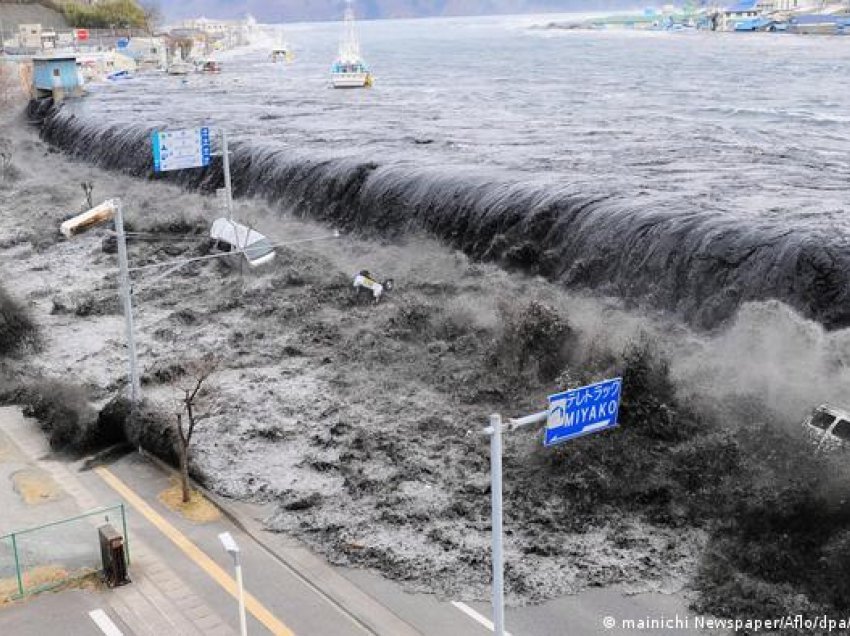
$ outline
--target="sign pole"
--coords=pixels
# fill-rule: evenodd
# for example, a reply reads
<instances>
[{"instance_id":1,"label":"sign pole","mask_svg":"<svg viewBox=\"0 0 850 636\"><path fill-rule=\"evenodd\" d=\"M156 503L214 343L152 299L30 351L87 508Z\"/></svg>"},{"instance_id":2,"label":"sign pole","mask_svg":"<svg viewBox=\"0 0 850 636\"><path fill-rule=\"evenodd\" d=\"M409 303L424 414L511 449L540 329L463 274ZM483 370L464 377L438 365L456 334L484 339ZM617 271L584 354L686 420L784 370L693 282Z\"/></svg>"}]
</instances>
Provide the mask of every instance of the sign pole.
<instances>
[{"instance_id":1,"label":"sign pole","mask_svg":"<svg viewBox=\"0 0 850 636\"><path fill-rule=\"evenodd\" d=\"M616 427L623 378L614 378L549 396L549 409L522 417L509 419L506 428L511 431L530 425L546 423L544 434L544 446L550 446L593 433L597 433ZM491 414L489 420L489 426L482 431L491 437L490 456L491 486L492 582L493 629L495 636L504 636L504 583L502 473L502 442L503 424L500 414Z\"/></svg>"},{"instance_id":2,"label":"sign pole","mask_svg":"<svg viewBox=\"0 0 850 636\"><path fill-rule=\"evenodd\" d=\"M116 230L119 265L120 289L125 318L125 327L128 351L131 411L135 409L135 405L140 396L140 384L137 365L137 359L134 335L131 290L126 243L123 219L122 203L119 198L114 201L115 207L115 226Z\"/></svg>"},{"instance_id":3,"label":"sign pole","mask_svg":"<svg viewBox=\"0 0 850 636\"><path fill-rule=\"evenodd\" d=\"M491 510L492 520L491 524L492 540L492 601L494 632L495 636L504 636L504 590L503 577L502 480L502 422L500 414L491 414L490 419L491 451L490 455L491 471Z\"/></svg>"},{"instance_id":4,"label":"sign pole","mask_svg":"<svg viewBox=\"0 0 850 636\"><path fill-rule=\"evenodd\" d=\"M228 142L226 130L222 129L221 133L223 160L224 181L225 181L227 217L229 221L232 217L232 188L231 181L230 162Z\"/></svg>"}]
</instances>

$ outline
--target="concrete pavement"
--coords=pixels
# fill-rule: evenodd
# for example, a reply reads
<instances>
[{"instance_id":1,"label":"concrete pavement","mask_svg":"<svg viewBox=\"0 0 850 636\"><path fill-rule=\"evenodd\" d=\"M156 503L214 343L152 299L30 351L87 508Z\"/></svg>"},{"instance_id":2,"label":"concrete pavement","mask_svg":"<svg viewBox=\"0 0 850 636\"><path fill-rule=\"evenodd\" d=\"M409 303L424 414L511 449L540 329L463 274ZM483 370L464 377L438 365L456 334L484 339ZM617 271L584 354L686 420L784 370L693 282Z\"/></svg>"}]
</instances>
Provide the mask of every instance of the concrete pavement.
<instances>
[{"instance_id":1,"label":"concrete pavement","mask_svg":"<svg viewBox=\"0 0 850 636\"><path fill-rule=\"evenodd\" d=\"M103 632L97 626L88 613L100 610L105 611L110 621L125 635L137 634L109 606L109 592L103 592L76 590L67 590L59 593L43 593L24 601L0 608L0 634L15 636L19 634L23 636L52 634L66 636L103 636Z\"/></svg>"},{"instance_id":2,"label":"concrete pavement","mask_svg":"<svg viewBox=\"0 0 850 636\"><path fill-rule=\"evenodd\" d=\"M95 592L74 592L75 597L86 601L72 607L65 617L68 625L89 630L78 632L92 634L101 633L88 616L86 609L108 608L108 613L126 626L126 633L141 636L160 636L165 634L229 636L236 633L231 624L223 619L218 609L199 596L179 572L181 564L168 562L136 532L138 523L129 522L129 547L131 551L131 585ZM34 423L21 417L18 409L0 409L0 427L8 443L12 440L17 458L46 472L61 487L61 507L55 507L56 501L39 504L39 523L92 509L120 502L118 497L101 492L92 492L84 485L71 464L52 455L43 435ZM45 629L43 622L55 619L54 605L60 612L67 602L64 593L42 595L0 610L0 623L10 630L0 632L26 636L53 632ZM26 611L33 601L52 608L49 612ZM92 525L92 539L95 551L99 552L96 531Z\"/></svg>"}]
</instances>

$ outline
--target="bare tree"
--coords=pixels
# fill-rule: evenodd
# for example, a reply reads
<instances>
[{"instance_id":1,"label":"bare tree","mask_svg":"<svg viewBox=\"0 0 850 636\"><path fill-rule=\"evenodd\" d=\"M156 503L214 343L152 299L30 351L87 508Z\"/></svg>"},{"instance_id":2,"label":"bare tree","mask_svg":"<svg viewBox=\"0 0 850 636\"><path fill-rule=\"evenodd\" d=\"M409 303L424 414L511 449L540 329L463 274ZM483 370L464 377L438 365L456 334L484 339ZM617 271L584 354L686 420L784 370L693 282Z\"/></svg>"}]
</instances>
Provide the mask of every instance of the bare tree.
<instances>
[{"instance_id":1,"label":"bare tree","mask_svg":"<svg viewBox=\"0 0 850 636\"><path fill-rule=\"evenodd\" d=\"M208 385L211 377L217 370L220 362L218 358L212 355L207 355L200 359L191 362L185 365L186 373L177 387L180 394L179 401L181 409L176 414L177 447L182 491L182 501L186 503L190 502L190 492L188 480L188 476L190 445L197 425L215 414L209 400L209 389Z\"/></svg>"},{"instance_id":2,"label":"bare tree","mask_svg":"<svg viewBox=\"0 0 850 636\"><path fill-rule=\"evenodd\" d=\"M147 0L140 3L140 6L144 15L144 28L151 37L164 19L160 4L158 0Z\"/></svg>"}]
</instances>

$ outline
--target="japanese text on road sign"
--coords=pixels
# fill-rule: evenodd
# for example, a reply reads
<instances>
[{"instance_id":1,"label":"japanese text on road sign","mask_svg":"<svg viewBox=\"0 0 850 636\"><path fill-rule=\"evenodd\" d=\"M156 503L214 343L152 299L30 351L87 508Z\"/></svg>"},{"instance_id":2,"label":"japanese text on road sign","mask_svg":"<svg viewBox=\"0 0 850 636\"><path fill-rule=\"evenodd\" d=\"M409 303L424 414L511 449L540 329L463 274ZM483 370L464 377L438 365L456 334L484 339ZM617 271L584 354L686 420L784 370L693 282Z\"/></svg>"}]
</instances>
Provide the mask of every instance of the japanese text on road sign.
<instances>
[{"instance_id":1,"label":"japanese text on road sign","mask_svg":"<svg viewBox=\"0 0 850 636\"><path fill-rule=\"evenodd\" d=\"M615 378L549 396L549 406L544 441L544 446L551 446L578 437L616 427L622 383L622 378Z\"/></svg>"}]
</instances>

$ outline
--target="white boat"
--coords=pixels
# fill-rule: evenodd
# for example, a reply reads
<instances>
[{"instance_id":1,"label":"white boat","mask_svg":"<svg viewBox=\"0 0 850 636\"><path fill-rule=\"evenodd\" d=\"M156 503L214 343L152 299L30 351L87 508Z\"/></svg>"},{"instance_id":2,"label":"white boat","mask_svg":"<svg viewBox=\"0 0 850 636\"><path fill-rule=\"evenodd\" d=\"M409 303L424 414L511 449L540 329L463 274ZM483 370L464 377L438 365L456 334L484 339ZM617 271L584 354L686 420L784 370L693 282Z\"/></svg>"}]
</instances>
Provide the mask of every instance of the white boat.
<instances>
[{"instance_id":1,"label":"white boat","mask_svg":"<svg viewBox=\"0 0 850 636\"><path fill-rule=\"evenodd\" d=\"M188 75L194 71L194 67L191 63L183 61L173 61L168 67L166 72L170 75Z\"/></svg>"},{"instance_id":2,"label":"white boat","mask_svg":"<svg viewBox=\"0 0 850 636\"><path fill-rule=\"evenodd\" d=\"M278 62L280 61L289 63L295 58L290 48L289 49L286 45L282 45L272 50L271 57L272 62Z\"/></svg>"},{"instance_id":3,"label":"white boat","mask_svg":"<svg viewBox=\"0 0 850 636\"><path fill-rule=\"evenodd\" d=\"M196 61L195 68L198 72L208 74L218 74L222 72L222 64L215 59L209 58Z\"/></svg>"},{"instance_id":4,"label":"white boat","mask_svg":"<svg viewBox=\"0 0 850 636\"><path fill-rule=\"evenodd\" d=\"M284 39L282 30L278 30L279 40L279 45L272 49L271 56L271 61L276 63L280 61L290 63L295 58L291 47Z\"/></svg>"},{"instance_id":5,"label":"white boat","mask_svg":"<svg viewBox=\"0 0 850 636\"><path fill-rule=\"evenodd\" d=\"M334 88L360 88L372 86L373 80L371 73L360 55L360 50L355 28L354 13L352 6L352 0L347 0L347 6L344 21L344 33L340 42L339 55L331 69L331 77Z\"/></svg>"}]
</instances>

